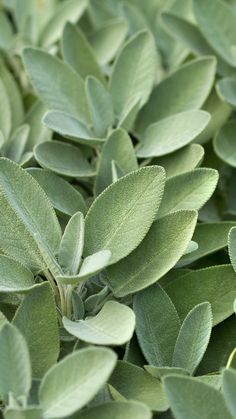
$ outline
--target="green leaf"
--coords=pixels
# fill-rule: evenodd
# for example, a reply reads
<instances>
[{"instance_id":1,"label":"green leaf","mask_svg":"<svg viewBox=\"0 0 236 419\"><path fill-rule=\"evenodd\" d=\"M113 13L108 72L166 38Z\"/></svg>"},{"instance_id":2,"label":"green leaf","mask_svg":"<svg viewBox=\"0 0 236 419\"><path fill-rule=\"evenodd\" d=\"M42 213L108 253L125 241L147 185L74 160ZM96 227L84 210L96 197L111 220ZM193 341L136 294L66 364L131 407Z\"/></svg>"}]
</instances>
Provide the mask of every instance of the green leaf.
<instances>
[{"instance_id":1,"label":"green leaf","mask_svg":"<svg viewBox=\"0 0 236 419\"><path fill-rule=\"evenodd\" d=\"M232 9L224 2L219 0L215 0L214 3L210 2L206 2L203 0L194 0L193 4L195 16L200 29L206 39L208 44L229 64L235 67L236 66L235 43L236 36L235 19L236 15Z\"/></svg>"},{"instance_id":2,"label":"green leaf","mask_svg":"<svg viewBox=\"0 0 236 419\"><path fill-rule=\"evenodd\" d=\"M144 367L146 371L154 377L159 378L157 379L162 379L166 376L172 374L177 374L187 376L189 376L189 372L186 370L182 368L174 367L158 367L151 365L145 365Z\"/></svg>"},{"instance_id":3,"label":"green leaf","mask_svg":"<svg viewBox=\"0 0 236 419\"><path fill-rule=\"evenodd\" d=\"M153 377L148 373L141 368L131 364L127 362L118 361L117 365L109 381L110 384L123 396L128 399L138 401L148 406L151 410L161 412L168 410L168 401L164 392L163 386L159 380Z\"/></svg>"},{"instance_id":4,"label":"green leaf","mask_svg":"<svg viewBox=\"0 0 236 419\"><path fill-rule=\"evenodd\" d=\"M13 41L13 29L11 24L8 18L4 12L2 10L0 13L0 45L1 49L6 50L10 49L12 45Z\"/></svg>"},{"instance_id":5,"label":"green leaf","mask_svg":"<svg viewBox=\"0 0 236 419\"><path fill-rule=\"evenodd\" d=\"M83 213L77 212L72 216L67 225L64 232L60 246L58 259L60 264L63 268L64 272L70 275L76 275L80 266L84 243L84 222Z\"/></svg>"},{"instance_id":6,"label":"green leaf","mask_svg":"<svg viewBox=\"0 0 236 419\"><path fill-rule=\"evenodd\" d=\"M193 253L183 256L178 265L179 266L184 266L193 262L205 256L213 253L227 246L228 236L229 231L231 227L232 227L236 224L232 222L219 222L215 223L202 223L197 225L192 239L198 243L198 249L193 252Z\"/></svg>"},{"instance_id":7,"label":"green leaf","mask_svg":"<svg viewBox=\"0 0 236 419\"><path fill-rule=\"evenodd\" d=\"M236 248L235 244L236 240L236 228L234 227L230 230L228 238L228 242L229 254L231 263L234 270L235 272L236 270Z\"/></svg>"},{"instance_id":8,"label":"green leaf","mask_svg":"<svg viewBox=\"0 0 236 419\"><path fill-rule=\"evenodd\" d=\"M137 294L134 299L134 310L136 317L136 332L140 346L149 364L156 366L162 366L171 365L173 353L180 326L180 321L176 310L172 302L169 297L159 284L154 284L154 285Z\"/></svg>"},{"instance_id":9,"label":"green leaf","mask_svg":"<svg viewBox=\"0 0 236 419\"><path fill-rule=\"evenodd\" d=\"M28 345L32 367L32 373L35 378L41 378L51 366L55 364L59 355L60 346L58 325L57 318L57 311L52 291L48 282L44 282L39 286L31 291L31 293L26 296L19 307L14 318L13 323L20 331L24 337Z\"/></svg>"},{"instance_id":10,"label":"green leaf","mask_svg":"<svg viewBox=\"0 0 236 419\"><path fill-rule=\"evenodd\" d=\"M36 101L29 110L25 118L25 123L30 126L30 130L27 143L26 146L25 151L32 151L35 145L40 143L44 141L50 140L52 135L52 132L48 130L49 129L42 124L42 119L46 111L46 109L45 105L38 101Z\"/></svg>"},{"instance_id":11,"label":"green leaf","mask_svg":"<svg viewBox=\"0 0 236 419\"><path fill-rule=\"evenodd\" d=\"M164 170L156 166L149 166L151 167L142 168L123 177L103 191L93 203L88 212L86 218L85 250L85 254L88 255L104 249L110 250L112 254L110 263L114 263L128 255L142 240L150 228L158 209L162 197L164 182Z\"/></svg>"},{"instance_id":12,"label":"green leaf","mask_svg":"<svg viewBox=\"0 0 236 419\"><path fill-rule=\"evenodd\" d=\"M223 160L224 162L233 167L236 167L236 163L235 140L235 133L236 125L235 121L231 121L229 122L223 126L216 136L214 140L214 149L219 158Z\"/></svg>"},{"instance_id":13,"label":"green leaf","mask_svg":"<svg viewBox=\"0 0 236 419\"><path fill-rule=\"evenodd\" d=\"M137 125L137 130L142 133L149 125L174 114L181 112L198 109L202 106L210 92L214 80L216 63L215 58L211 57L202 57L185 64L155 87L147 103L139 114Z\"/></svg>"},{"instance_id":14,"label":"green leaf","mask_svg":"<svg viewBox=\"0 0 236 419\"><path fill-rule=\"evenodd\" d=\"M90 277L95 275L105 268L109 263L111 258L111 252L108 250L102 250L88 256L84 259L80 269L79 275L79 279L84 280Z\"/></svg>"},{"instance_id":15,"label":"green leaf","mask_svg":"<svg viewBox=\"0 0 236 419\"><path fill-rule=\"evenodd\" d=\"M173 375L165 377L164 382L165 387L172 411L176 419L207 419L211 418L218 419L232 419L227 409L221 392L211 386L196 379L188 377L182 377Z\"/></svg>"},{"instance_id":16,"label":"green leaf","mask_svg":"<svg viewBox=\"0 0 236 419\"><path fill-rule=\"evenodd\" d=\"M197 218L197 214L193 211L179 211L163 218L155 222L141 244L128 256L123 260L108 269L108 282L113 291L116 296L121 297L145 288L154 283L168 272L177 262L183 254L192 236L195 226Z\"/></svg>"},{"instance_id":17,"label":"green leaf","mask_svg":"<svg viewBox=\"0 0 236 419\"><path fill-rule=\"evenodd\" d=\"M18 262L4 255L0 255L0 293L7 293L18 292L16 293L27 292L37 285L35 285L34 277L32 272Z\"/></svg>"},{"instance_id":18,"label":"green leaf","mask_svg":"<svg viewBox=\"0 0 236 419\"><path fill-rule=\"evenodd\" d=\"M70 177L87 177L94 176L95 172L82 153L78 147L58 141L54 140L55 141L47 141L43 143L39 144L34 148L34 152L35 158L40 165L44 168L48 169L58 174Z\"/></svg>"},{"instance_id":19,"label":"green leaf","mask_svg":"<svg viewBox=\"0 0 236 419\"><path fill-rule=\"evenodd\" d=\"M128 402L129 401L119 401L115 402L109 402L103 403L95 407L90 408L85 410L77 415L77 419L98 419L96 418L109 419L151 419L151 413L147 406L143 404L132 401Z\"/></svg>"},{"instance_id":20,"label":"green leaf","mask_svg":"<svg viewBox=\"0 0 236 419\"><path fill-rule=\"evenodd\" d=\"M102 152L100 159L98 171L95 182L95 190L97 195L100 193L108 186L112 183L112 161L115 161L125 175L137 169L138 169L137 159L136 159L132 142L127 132L122 129L117 129L112 132L107 141L103 147Z\"/></svg>"},{"instance_id":21,"label":"green leaf","mask_svg":"<svg viewBox=\"0 0 236 419\"><path fill-rule=\"evenodd\" d=\"M102 137L106 137L108 130L113 126L114 118L113 105L110 94L99 80L94 77L88 76L86 83L86 91L87 99L92 119L94 130L97 136Z\"/></svg>"},{"instance_id":22,"label":"green leaf","mask_svg":"<svg viewBox=\"0 0 236 419\"><path fill-rule=\"evenodd\" d=\"M236 371L233 369L225 369L223 373L223 393L225 400L227 406L232 416L232 418L236 418L236 397L235 399L236 393Z\"/></svg>"},{"instance_id":23,"label":"green leaf","mask_svg":"<svg viewBox=\"0 0 236 419\"><path fill-rule=\"evenodd\" d=\"M199 165L203 159L204 155L204 151L203 147L198 144L191 144L171 154L155 159L155 163L165 168L167 178L185 173L192 170Z\"/></svg>"},{"instance_id":24,"label":"green leaf","mask_svg":"<svg viewBox=\"0 0 236 419\"><path fill-rule=\"evenodd\" d=\"M218 173L216 170L208 168L198 168L194 170L171 178L167 180L163 197L158 214L158 218L178 210L199 210L209 199L215 190L218 180Z\"/></svg>"},{"instance_id":25,"label":"green leaf","mask_svg":"<svg viewBox=\"0 0 236 419\"><path fill-rule=\"evenodd\" d=\"M162 120L149 126L144 133L143 139L137 149L137 156L143 158L162 156L169 154L183 147L189 143L202 132L209 122L211 115L204 111L196 110L194 111L190 111L182 112Z\"/></svg>"},{"instance_id":26,"label":"green leaf","mask_svg":"<svg viewBox=\"0 0 236 419\"><path fill-rule=\"evenodd\" d=\"M185 274L168 283L166 287L163 287L173 302L181 319L182 320L193 307L207 300L211 305L213 316L213 326L223 321L233 313L233 303L236 296L236 288L235 273L231 266L232 265L218 265L207 268L196 270Z\"/></svg>"},{"instance_id":27,"label":"green leaf","mask_svg":"<svg viewBox=\"0 0 236 419\"><path fill-rule=\"evenodd\" d=\"M70 184L62 178L51 172L43 169L37 168L31 168L27 170L33 178L34 177L41 187L45 192L52 204L55 209L64 214L71 216L79 211L84 214L88 211L83 197L79 191L77 190Z\"/></svg>"},{"instance_id":28,"label":"green leaf","mask_svg":"<svg viewBox=\"0 0 236 419\"><path fill-rule=\"evenodd\" d=\"M1 217L0 230L1 240L0 247L5 253L24 264L31 269L36 270L40 270L45 269L45 261L41 252L43 248L45 252L56 253L58 250L61 237L61 232L59 224L53 209L46 195L37 182L25 171L16 164L5 158L0 158L0 181L1 191L0 195L1 209Z\"/></svg>"},{"instance_id":29,"label":"green leaf","mask_svg":"<svg viewBox=\"0 0 236 419\"><path fill-rule=\"evenodd\" d=\"M66 62L84 79L88 76L94 76L103 83L105 83L105 79L103 75L102 71L97 61L94 53L92 48L89 43L86 39L85 36L78 26L72 25L71 23L67 23L64 30L62 41L63 52L63 56Z\"/></svg>"},{"instance_id":30,"label":"green leaf","mask_svg":"<svg viewBox=\"0 0 236 419\"><path fill-rule=\"evenodd\" d=\"M11 124L11 118L12 120L10 101L7 90L5 86L5 84L2 78L0 78L0 124L1 130L5 139L7 139L10 133L12 127Z\"/></svg>"},{"instance_id":31,"label":"green leaf","mask_svg":"<svg viewBox=\"0 0 236 419\"><path fill-rule=\"evenodd\" d=\"M31 385L31 370L29 352L24 338L17 328L6 322L0 330L0 350L1 354L0 371L0 398L6 402L8 401L9 393L11 393L16 398L27 398Z\"/></svg>"},{"instance_id":32,"label":"green leaf","mask_svg":"<svg viewBox=\"0 0 236 419\"><path fill-rule=\"evenodd\" d=\"M155 44L151 34L147 31L142 31L130 39L123 47L114 64L110 80L110 90L113 101L115 114L119 121L126 109L138 99L140 100L140 107L146 102L154 84L157 66L157 61Z\"/></svg>"},{"instance_id":33,"label":"green leaf","mask_svg":"<svg viewBox=\"0 0 236 419\"><path fill-rule=\"evenodd\" d=\"M64 3L60 4L53 16L48 20L42 29L40 35L39 44L44 48L49 46L56 42L61 36L64 26L68 21L76 23L81 16L84 12L88 4L88 0L80 0L79 2L76 0L68 0Z\"/></svg>"},{"instance_id":34,"label":"green leaf","mask_svg":"<svg viewBox=\"0 0 236 419\"><path fill-rule=\"evenodd\" d=\"M70 67L68 65L57 58L39 49L31 48L25 48L23 54L24 64L32 82L34 88L40 98L50 110L57 110L69 113L78 118L83 122L88 122L89 120L88 109L85 94L84 82L76 72Z\"/></svg>"},{"instance_id":35,"label":"green leaf","mask_svg":"<svg viewBox=\"0 0 236 419\"><path fill-rule=\"evenodd\" d=\"M71 140L76 143L83 144L91 146L103 144L105 139L100 138L96 138L90 130L77 118L64 112L58 111L50 111L45 114L43 119L43 123L50 129Z\"/></svg>"},{"instance_id":36,"label":"green leaf","mask_svg":"<svg viewBox=\"0 0 236 419\"><path fill-rule=\"evenodd\" d=\"M226 102L235 108L236 106L236 82L234 78L226 77L217 82L216 86L217 92L219 96L222 100Z\"/></svg>"},{"instance_id":37,"label":"green leaf","mask_svg":"<svg viewBox=\"0 0 236 419\"><path fill-rule=\"evenodd\" d=\"M114 18L103 25L93 32L89 38L89 40L95 51L95 53L100 64L100 65L104 65L110 62L115 56L117 52L123 43L126 37L128 30L128 26L126 21L122 18Z\"/></svg>"},{"instance_id":38,"label":"green leaf","mask_svg":"<svg viewBox=\"0 0 236 419\"><path fill-rule=\"evenodd\" d=\"M87 348L75 352L69 355L49 370L42 380L39 391L39 401L44 412L44 417L49 419L57 417L58 418L68 416L88 404L88 403L104 385L109 377L115 365L116 359L115 353L109 349L101 348Z\"/></svg>"},{"instance_id":39,"label":"green leaf","mask_svg":"<svg viewBox=\"0 0 236 419\"><path fill-rule=\"evenodd\" d=\"M7 419L41 419L42 417L42 411L39 407L35 406L36 407L28 406L29 407L21 408L18 407L14 408L7 408L4 413L4 418Z\"/></svg>"},{"instance_id":40,"label":"green leaf","mask_svg":"<svg viewBox=\"0 0 236 419\"><path fill-rule=\"evenodd\" d=\"M173 365L172 366L187 369L192 375L203 357L208 345L212 328L212 316L211 307L208 302L203 302L192 309L187 315L183 322L178 335L173 356Z\"/></svg>"},{"instance_id":41,"label":"green leaf","mask_svg":"<svg viewBox=\"0 0 236 419\"><path fill-rule=\"evenodd\" d=\"M133 312L129 307L114 301L107 301L104 305L99 313L95 317L84 320L79 320L78 322L74 322L66 318L63 319L63 325L68 332L83 341L97 345L122 345L130 340L133 334L135 326L135 316Z\"/></svg>"},{"instance_id":42,"label":"green leaf","mask_svg":"<svg viewBox=\"0 0 236 419\"><path fill-rule=\"evenodd\" d=\"M13 132L7 143L3 146L4 154L6 156L11 160L12 160L20 164L23 158L24 154L24 152L28 139L30 128L28 125L21 125Z\"/></svg>"}]
</instances>

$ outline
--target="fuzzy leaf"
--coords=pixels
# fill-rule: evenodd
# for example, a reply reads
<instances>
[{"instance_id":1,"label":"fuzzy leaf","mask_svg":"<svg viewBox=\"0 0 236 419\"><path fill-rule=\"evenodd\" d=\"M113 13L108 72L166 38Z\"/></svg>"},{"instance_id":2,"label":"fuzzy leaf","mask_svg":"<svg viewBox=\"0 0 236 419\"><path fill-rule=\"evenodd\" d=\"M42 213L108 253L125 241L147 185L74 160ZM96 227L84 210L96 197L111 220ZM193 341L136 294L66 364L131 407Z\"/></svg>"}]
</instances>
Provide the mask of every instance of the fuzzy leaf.
<instances>
[{"instance_id":1,"label":"fuzzy leaf","mask_svg":"<svg viewBox=\"0 0 236 419\"><path fill-rule=\"evenodd\" d=\"M59 253L59 263L63 268L65 272L71 275L76 275L80 266L84 243L84 222L83 213L77 212L72 216L67 225L64 232L60 246Z\"/></svg>"},{"instance_id":2,"label":"fuzzy leaf","mask_svg":"<svg viewBox=\"0 0 236 419\"><path fill-rule=\"evenodd\" d=\"M231 414L234 419L236 418L236 398L235 400L236 392L236 373L234 369L225 369L223 373L223 393L226 403L227 406Z\"/></svg>"},{"instance_id":3,"label":"fuzzy leaf","mask_svg":"<svg viewBox=\"0 0 236 419\"><path fill-rule=\"evenodd\" d=\"M33 273L25 267L15 260L3 255L0 255L0 293L9 293L13 292L22 293L30 291L34 287L36 286L34 279Z\"/></svg>"},{"instance_id":4,"label":"fuzzy leaf","mask_svg":"<svg viewBox=\"0 0 236 419\"><path fill-rule=\"evenodd\" d=\"M98 419L96 418L109 419L151 419L151 413L147 406L143 404L132 401L128 402L129 401L119 401L115 402L109 402L103 403L95 407L90 408L85 410L77 415L77 419Z\"/></svg>"},{"instance_id":5,"label":"fuzzy leaf","mask_svg":"<svg viewBox=\"0 0 236 419\"><path fill-rule=\"evenodd\" d=\"M231 121L227 123L227 124L223 126L216 136L214 142L214 149L219 158L229 165L233 167L236 167L236 163L235 142L235 133L236 125L235 121Z\"/></svg>"}]
</instances>

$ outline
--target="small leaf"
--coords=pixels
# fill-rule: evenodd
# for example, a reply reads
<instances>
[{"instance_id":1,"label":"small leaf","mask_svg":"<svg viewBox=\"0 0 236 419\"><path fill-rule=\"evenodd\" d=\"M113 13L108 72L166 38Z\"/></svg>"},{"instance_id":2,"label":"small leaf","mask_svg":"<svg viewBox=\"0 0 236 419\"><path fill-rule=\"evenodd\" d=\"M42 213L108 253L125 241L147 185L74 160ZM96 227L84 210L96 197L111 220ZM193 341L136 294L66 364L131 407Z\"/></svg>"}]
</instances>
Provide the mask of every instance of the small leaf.
<instances>
[{"instance_id":1,"label":"small leaf","mask_svg":"<svg viewBox=\"0 0 236 419\"><path fill-rule=\"evenodd\" d=\"M24 338L17 328L6 322L0 330L0 351L1 355L0 370L0 394L2 399L6 402L8 402L8 397L10 392L16 398L27 397L31 386L31 370L29 352Z\"/></svg>"},{"instance_id":2,"label":"small leaf","mask_svg":"<svg viewBox=\"0 0 236 419\"><path fill-rule=\"evenodd\" d=\"M90 277L95 275L105 268L109 263L111 258L111 252L108 250L103 250L88 256L84 259L80 269L79 275L79 279L84 280Z\"/></svg>"},{"instance_id":3,"label":"small leaf","mask_svg":"<svg viewBox=\"0 0 236 419\"><path fill-rule=\"evenodd\" d=\"M110 263L114 263L128 255L142 240L147 233L157 212L162 197L164 182L164 170L156 166L151 167L142 168L125 176L111 185L94 201L87 214L85 221L85 254L89 255L103 249L111 251L112 255Z\"/></svg>"},{"instance_id":4,"label":"small leaf","mask_svg":"<svg viewBox=\"0 0 236 419\"><path fill-rule=\"evenodd\" d=\"M176 419L209 419L210 417L216 419L232 419L227 409L221 392L211 386L193 378L172 375L165 377L164 384L172 411Z\"/></svg>"},{"instance_id":5,"label":"small leaf","mask_svg":"<svg viewBox=\"0 0 236 419\"><path fill-rule=\"evenodd\" d=\"M49 370L42 380L39 391L39 400L44 412L44 417L49 419L57 417L58 418L68 416L88 404L88 403L104 385L109 377L115 365L116 359L115 353L109 349L101 348L87 348L75 352L69 355Z\"/></svg>"},{"instance_id":6,"label":"small leaf","mask_svg":"<svg viewBox=\"0 0 236 419\"><path fill-rule=\"evenodd\" d=\"M137 100L137 97L140 101L140 107L147 101L155 80L155 75L157 64L156 50L154 40L148 31L144 31L135 35L126 43L115 61L112 72L110 82L110 90L113 101L115 114L118 120L119 120L125 109L129 108L130 104Z\"/></svg>"},{"instance_id":7,"label":"small leaf","mask_svg":"<svg viewBox=\"0 0 236 419\"><path fill-rule=\"evenodd\" d=\"M113 291L116 296L121 297L145 288L154 283L172 268L183 254L192 236L196 224L197 214L193 211L180 211L162 218L154 223L147 235L139 246L133 252L120 262L108 268L108 282Z\"/></svg>"},{"instance_id":8,"label":"small leaf","mask_svg":"<svg viewBox=\"0 0 236 419\"><path fill-rule=\"evenodd\" d=\"M63 47L63 55L66 62L84 79L88 76L94 76L103 83L106 83L101 69L97 61L94 53L92 48L89 43L86 39L85 36L78 26L72 25L71 23L67 23L64 30L63 35L62 41Z\"/></svg>"},{"instance_id":9,"label":"small leaf","mask_svg":"<svg viewBox=\"0 0 236 419\"><path fill-rule=\"evenodd\" d=\"M24 337L28 345L32 366L32 373L34 377L41 378L51 366L55 364L59 355L60 346L56 307L52 291L48 282L44 282L28 294L22 302L17 311L13 321L14 325L18 328Z\"/></svg>"},{"instance_id":10,"label":"small leaf","mask_svg":"<svg viewBox=\"0 0 236 419\"><path fill-rule=\"evenodd\" d=\"M27 143L26 146L25 151L32 151L35 145L40 143L44 141L50 140L52 135L52 132L48 130L48 128L43 125L41 121L45 113L47 108L46 109L45 105L38 101L36 101L29 110L25 118L25 123L30 126L30 130Z\"/></svg>"},{"instance_id":11,"label":"small leaf","mask_svg":"<svg viewBox=\"0 0 236 419\"><path fill-rule=\"evenodd\" d=\"M65 176L72 177L87 177L94 176L95 172L82 153L80 149L70 144L68 144L58 141L48 141L37 145L34 149L34 154L37 161L41 166L54 172Z\"/></svg>"},{"instance_id":12,"label":"small leaf","mask_svg":"<svg viewBox=\"0 0 236 419\"><path fill-rule=\"evenodd\" d=\"M142 134L149 125L174 114L181 112L198 109L202 106L210 92L214 81L216 62L214 57L202 57L185 64L155 87L150 97L148 102L140 112L137 122L137 129Z\"/></svg>"},{"instance_id":13,"label":"small leaf","mask_svg":"<svg viewBox=\"0 0 236 419\"><path fill-rule=\"evenodd\" d=\"M213 316L213 326L223 321L233 313L233 303L236 296L236 288L235 273L231 266L232 265L219 265L188 272L168 283L163 287L173 302L181 319L182 320L193 307L207 300L211 305Z\"/></svg>"},{"instance_id":14,"label":"small leaf","mask_svg":"<svg viewBox=\"0 0 236 419\"><path fill-rule=\"evenodd\" d=\"M224 162L233 167L236 167L236 163L235 142L235 134L236 124L233 120L227 123L227 124L223 126L216 136L214 140L214 149L219 158L223 160Z\"/></svg>"},{"instance_id":15,"label":"small leaf","mask_svg":"<svg viewBox=\"0 0 236 419\"><path fill-rule=\"evenodd\" d=\"M219 96L222 100L226 102L235 108L236 106L236 84L235 79L230 77L226 77L217 82L216 86L217 92Z\"/></svg>"},{"instance_id":16,"label":"small leaf","mask_svg":"<svg viewBox=\"0 0 236 419\"><path fill-rule=\"evenodd\" d=\"M74 322L66 318L63 318L63 325L68 332L83 341L97 345L122 345L130 340L133 334L135 326L135 316L133 312L129 307L114 301L107 301L104 305L99 313L95 317L84 320L79 320L78 322Z\"/></svg>"},{"instance_id":17,"label":"small leaf","mask_svg":"<svg viewBox=\"0 0 236 419\"><path fill-rule=\"evenodd\" d=\"M7 419L41 419L42 417L42 411L39 407L35 406L27 406L29 407L21 408L7 408L4 413L4 418Z\"/></svg>"},{"instance_id":18,"label":"small leaf","mask_svg":"<svg viewBox=\"0 0 236 419\"><path fill-rule=\"evenodd\" d=\"M160 381L152 376L141 368L127 362L118 361L117 365L109 381L110 384L123 396L129 400L134 400L143 403L147 406L153 411L162 412L168 410L168 401L165 394L163 387Z\"/></svg>"},{"instance_id":19,"label":"small leaf","mask_svg":"<svg viewBox=\"0 0 236 419\"><path fill-rule=\"evenodd\" d=\"M95 186L96 194L100 193L108 186L112 183L112 161L115 161L122 171L126 174L138 169L137 159L136 159L132 142L127 132L122 129L117 129L112 132L107 141L103 147L102 152L100 159L98 171L95 182Z\"/></svg>"},{"instance_id":20,"label":"small leaf","mask_svg":"<svg viewBox=\"0 0 236 419\"><path fill-rule=\"evenodd\" d=\"M172 366L187 369L192 375L203 357L208 345L212 328L212 315L210 303L204 302L194 307L187 315L180 329L176 342L173 358L173 365Z\"/></svg>"},{"instance_id":21,"label":"small leaf","mask_svg":"<svg viewBox=\"0 0 236 419\"><path fill-rule=\"evenodd\" d=\"M80 266L84 243L84 222L83 213L77 212L72 216L67 225L64 232L60 246L58 259L60 264L63 268L64 272L70 275L76 275Z\"/></svg>"},{"instance_id":22,"label":"small leaf","mask_svg":"<svg viewBox=\"0 0 236 419\"><path fill-rule=\"evenodd\" d=\"M180 327L180 321L176 310L171 300L164 290L157 284L154 285L137 294L134 299L134 310L136 317L136 332L140 346L147 360L151 365L162 366L171 365L175 343Z\"/></svg>"},{"instance_id":23,"label":"small leaf","mask_svg":"<svg viewBox=\"0 0 236 419\"><path fill-rule=\"evenodd\" d=\"M234 226L230 231L229 233L228 240L229 255L232 266L235 272L236 272L236 244L235 246L236 238L236 229Z\"/></svg>"},{"instance_id":24,"label":"small leaf","mask_svg":"<svg viewBox=\"0 0 236 419\"><path fill-rule=\"evenodd\" d=\"M43 101L50 110L58 110L64 112L70 113L74 116L79 118L83 122L88 122L89 118L85 94L84 83L78 74L76 74L72 68L57 58L41 50L32 48L25 48L23 54L24 63L33 85L38 94L39 98Z\"/></svg>"},{"instance_id":25,"label":"small leaf","mask_svg":"<svg viewBox=\"0 0 236 419\"><path fill-rule=\"evenodd\" d=\"M77 118L72 115L59 111L50 111L45 114L43 119L43 123L50 129L71 140L76 143L83 144L90 146L99 145L104 143L104 139L98 138L94 138L94 136L84 124Z\"/></svg>"},{"instance_id":26,"label":"small leaf","mask_svg":"<svg viewBox=\"0 0 236 419\"><path fill-rule=\"evenodd\" d=\"M110 94L109 93L101 82L97 79L95 77L89 76L86 82L86 93L89 107L91 114L94 130L97 136L102 137L106 137L108 130L113 126L114 118L113 106Z\"/></svg>"},{"instance_id":27,"label":"small leaf","mask_svg":"<svg viewBox=\"0 0 236 419\"><path fill-rule=\"evenodd\" d=\"M163 199L158 214L158 218L178 210L198 210L206 203L213 193L216 187L218 180L218 173L216 170L208 168L199 168L171 178L166 181L166 184Z\"/></svg>"},{"instance_id":28,"label":"small leaf","mask_svg":"<svg viewBox=\"0 0 236 419\"><path fill-rule=\"evenodd\" d=\"M209 122L211 116L207 112L195 110L196 111L190 111L182 112L162 120L149 126L146 130L142 141L137 150L137 156L143 158L162 156L173 152L183 147L189 143L201 133Z\"/></svg>"}]
</instances>

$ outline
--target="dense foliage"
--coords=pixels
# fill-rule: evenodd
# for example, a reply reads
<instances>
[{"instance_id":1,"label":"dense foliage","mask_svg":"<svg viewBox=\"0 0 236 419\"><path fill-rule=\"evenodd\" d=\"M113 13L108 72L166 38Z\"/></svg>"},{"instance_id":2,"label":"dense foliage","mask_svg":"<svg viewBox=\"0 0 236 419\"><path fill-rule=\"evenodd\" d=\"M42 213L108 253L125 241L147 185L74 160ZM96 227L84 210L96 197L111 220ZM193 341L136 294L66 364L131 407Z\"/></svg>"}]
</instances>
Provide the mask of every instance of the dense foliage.
<instances>
[{"instance_id":1,"label":"dense foliage","mask_svg":"<svg viewBox=\"0 0 236 419\"><path fill-rule=\"evenodd\" d=\"M236 0L0 0L0 346L0 390L1 416L7 419L52 419L57 418L90 419L231 419L236 418L236 120Z\"/></svg>"}]
</instances>

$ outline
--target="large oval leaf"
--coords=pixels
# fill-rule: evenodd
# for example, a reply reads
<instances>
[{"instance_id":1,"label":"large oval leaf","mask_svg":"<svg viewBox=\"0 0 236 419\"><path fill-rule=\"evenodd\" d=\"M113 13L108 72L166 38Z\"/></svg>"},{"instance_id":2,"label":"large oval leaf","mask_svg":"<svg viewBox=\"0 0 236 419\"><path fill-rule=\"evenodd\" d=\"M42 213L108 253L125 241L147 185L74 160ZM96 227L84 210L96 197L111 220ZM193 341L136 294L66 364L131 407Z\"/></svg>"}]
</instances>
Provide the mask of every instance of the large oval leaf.
<instances>
[{"instance_id":1,"label":"large oval leaf","mask_svg":"<svg viewBox=\"0 0 236 419\"><path fill-rule=\"evenodd\" d=\"M111 250L112 255L110 263L114 263L128 255L142 240L147 233L157 213L163 193L164 181L164 170L157 166L149 166L151 167L142 168L123 177L103 191L94 202L90 208L86 217L85 232L85 251L86 255L91 254L103 249Z\"/></svg>"},{"instance_id":2,"label":"large oval leaf","mask_svg":"<svg viewBox=\"0 0 236 419\"><path fill-rule=\"evenodd\" d=\"M236 162L235 139L236 125L235 121L231 121L224 125L216 136L214 142L214 149L216 153L224 162L233 167L236 167Z\"/></svg>"},{"instance_id":3,"label":"large oval leaf","mask_svg":"<svg viewBox=\"0 0 236 419\"><path fill-rule=\"evenodd\" d=\"M90 408L85 410L77 415L77 419L98 419L99 417L103 419L151 419L151 413L147 406L143 404L132 401L128 402L129 401L120 401L116 402L109 402L103 403L95 407Z\"/></svg>"},{"instance_id":4,"label":"large oval leaf","mask_svg":"<svg viewBox=\"0 0 236 419\"><path fill-rule=\"evenodd\" d=\"M65 417L70 415L84 406L89 402L104 385L109 377L115 365L116 359L115 353L108 349L102 348L87 348L76 352L69 355L56 365L49 370L42 380L39 391L39 400L44 412L44 417L49 419Z\"/></svg>"},{"instance_id":5,"label":"large oval leaf","mask_svg":"<svg viewBox=\"0 0 236 419\"><path fill-rule=\"evenodd\" d=\"M162 218L154 223L147 235L140 245L129 255L124 259L113 266L108 268L108 282L115 295L121 297L145 288L154 283L172 268L183 254L192 236L196 224L197 214L193 211L180 211Z\"/></svg>"},{"instance_id":6,"label":"large oval leaf","mask_svg":"<svg viewBox=\"0 0 236 419\"><path fill-rule=\"evenodd\" d=\"M15 260L3 255L0 255L0 293L21 292L27 292L31 290L35 286L34 276L32 272Z\"/></svg>"},{"instance_id":7,"label":"large oval leaf","mask_svg":"<svg viewBox=\"0 0 236 419\"><path fill-rule=\"evenodd\" d=\"M211 90L214 79L216 63L215 59L211 57L203 57L186 64L155 87L147 103L142 110L139 115L137 123L137 130L142 133L149 125L162 119L177 113L201 108Z\"/></svg>"}]
</instances>

